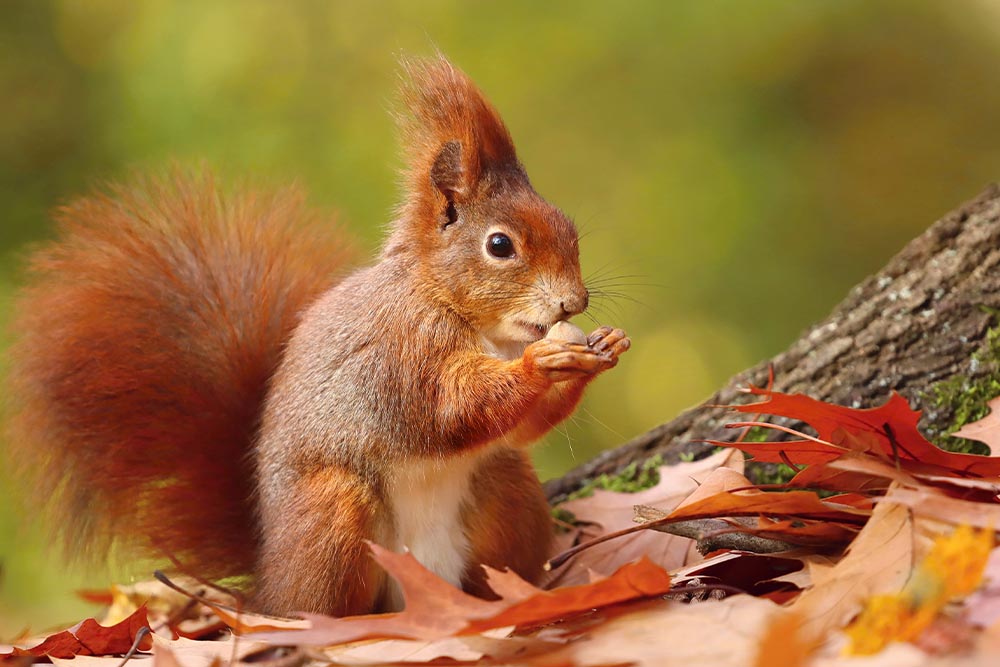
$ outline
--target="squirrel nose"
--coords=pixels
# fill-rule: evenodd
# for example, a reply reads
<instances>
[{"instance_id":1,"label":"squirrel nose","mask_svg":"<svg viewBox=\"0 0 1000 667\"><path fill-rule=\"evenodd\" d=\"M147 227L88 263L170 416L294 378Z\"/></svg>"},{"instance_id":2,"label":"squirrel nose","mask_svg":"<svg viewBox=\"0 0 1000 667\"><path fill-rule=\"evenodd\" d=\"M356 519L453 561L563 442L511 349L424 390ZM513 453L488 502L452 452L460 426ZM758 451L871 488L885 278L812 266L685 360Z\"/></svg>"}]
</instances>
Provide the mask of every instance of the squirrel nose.
<instances>
[{"instance_id":1,"label":"squirrel nose","mask_svg":"<svg viewBox=\"0 0 1000 667\"><path fill-rule=\"evenodd\" d=\"M581 313L586 310L589 304L589 293L586 289L565 299L560 302L560 306L565 317L570 317Z\"/></svg>"}]
</instances>

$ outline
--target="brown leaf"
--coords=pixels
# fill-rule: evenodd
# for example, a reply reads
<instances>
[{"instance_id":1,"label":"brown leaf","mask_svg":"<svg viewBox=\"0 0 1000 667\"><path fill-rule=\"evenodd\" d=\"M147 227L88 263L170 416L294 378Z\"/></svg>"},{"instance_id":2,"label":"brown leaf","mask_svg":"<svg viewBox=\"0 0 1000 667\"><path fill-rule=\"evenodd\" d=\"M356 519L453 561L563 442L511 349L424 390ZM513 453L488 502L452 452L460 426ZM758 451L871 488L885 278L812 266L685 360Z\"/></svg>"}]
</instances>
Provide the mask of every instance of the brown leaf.
<instances>
[{"instance_id":1,"label":"brown leaf","mask_svg":"<svg viewBox=\"0 0 1000 667\"><path fill-rule=\"evenodd\" d=\"M762 537L790 542L797 545L809 545L827 547L845 544L854 539L858 531L857 527L849 525L825 521L773 520L764 517L760 517L758 528L745 530Z\"/></svg>"},{"instance_id":2,"label":"brown leaf","mask_svg":"<svg viewBox=\"0 0 1000 667\"><path fill-rule=\"evenodd\" d=\"M738 475L743 467L743 455L731 450L724 450L704 459L659 468L660 481L655 487L636 493L621 493L598 490L590 497L566 502L558 506L573 513L579 522L590 524L587 539L600 537L634 525L634 505L650 505L669 512L692 494L711 477L714 471L722 467L733 469ZM643 531L589 548L550 573L543 583L544 587L577 585L589 582L591 571L608 575L623 565L644 556L666 570L674 569L694 560L700 560L693 541L687 538L648 531Z\"/></svg>"},{"instance_id":3,"label":"brown leaf","mask_svg":"<svg viewBox=\"0 0 1000 667\"><path fill-rule=\"evenodd\" d=\"M877 506L870 519L849 548L845 556L832 568L825 571L821 579L813 572L814 586L803 593L789 608L802 619L800 636L807 642L823 641L829 631L843 627L861 608L863 601L877 593L898 592L906 581L913 565L913 550L914 532L910 513L907 508L897 504L883 502Z\"/></svg>"},{"instance_id":4,"label":"brown leaf","mask_svg":"<svg viewBox=\"0 0 1000 667\"><path fill-rule=\"evenodd\" d=\"M516 637L472 635L427 641L399 640L382 640L333 647L319 650L324 656L336 664L367 665L442 663L442 661L475 662L487 657L494 661L519 660L529 656L547 652L560 648L566 642L556 642L534 637Z\"/></svg>"},{"instance_id":5,"label":"brown leaf","mask_svg":"<svg viewBox=\"0 0 1000 667\"><path fill-rule=\"evenodd\" d=\"M270 648L270 645L229 635L223 639L210 641L184 639L169 640L160 636L154 637L153 658L153 667L210 667L214 665L227 664L234 655L238 662L242 662L242 657ZM138 667L131 662L128 667ZM74 665L68 665L64 667L74 667Z\"/></svg>"},{"instance_id":6,"label":"brown leaf","mask_svg":"<svg viewBox=\"0 0 1000 667\"><path fill-rule=\"evenodd\" d=\"M769 623L772 615L781 609L770 601L750 596L739 595L721 600L710 600L688 604L659 601L634 603L616 613L577 641L570 642L563 648L544 656L542 661L527 661L519 664L544 666L571 663L586 667L610 663L622 663L652 667L679 665L723 667L745 667L751 662L760 636Z\"/></svg>"},{"instance_id":7,"label":"brown leaf","mask_svg":"<svg viewBox=\"0 0 1000 667\"><path fill-rule=\"evenodd\" d=\"M222 607L207 605L234 633L239 635L251 633L277 632L309 629L311 625L307 619L286 619L268 615L244 612L236 613Z\"/></svg>"},{"instance_id":8,"label":"brown leaf","mask_svg":"<svg viewBox=\"0 0 1000 667\"><path fill-rule=\"evenodd\" d=\"M418 640L435 640L451 636L474 634L498 627L535 625L591 611L595 608L664 593L669 590L669 574L646 559L624 566L611 576L587 585L546 591L536 588L533 596L528 597L527 582L514 583L511 573L493 576L503 582L502 588L508 592L514 591L516 598L487 601L468 595L434 575L409 554L398 554L371 543L373 556L400 585L405 603L404 611L396 613L337 618L313 614L302 614L312 625L311 629L255 634L254 639L301 645L328 646L378 638Z\"/></svg>"},{"instance_id":9,"label":"brown leaf","mask_svg":"<svg viewBox=\"0 0 1000 667\"><path fill-rule=\"evenodd\" d=\"M863 523L868 514L867 511L854 509L849 506L822 500L814 492L804 491L797 491L770 493L753 490L742 492L722 492L688 505L679 508L670 514L668 520L674 520L715 517L768 515L773 516L793 516L801 518L833 520L848 523Z\"/></svg>"},{"instance_id":10,"label":"brown leaf","mask_svg":"<svg viewBox=\"0 0 1000 667\"><path fill-rule=\"evenodd\" d=\"M95 619L87 619L77 626L51 635L38 644L29 648L14 647L13 651L5 654L0 654L0 660L22 656L51 656L59 658L70 658L78 655L87 656L98 656L124 654L131 648L139 631L144 628L149 631L146 610L144 606L119 623L108 627L100 625ZM152 640L148 635L139 644L139 650L148 651L152 645Z\"/></svg>"},{"instance_id":11,"label":"brown leaf","mask_svg":"<svg viewBox=\"0 0 1000 667\"><path fill-rule=\"evenodd\" d=\"M957 498L948 497L925 487L914 489L893 486L889 491L883 502L897 503L909 507L916 515L956 525L963 523L982 528L994 528L1000 525L1000 504L991 504L964 500Z\"/></svg>"},{"instance_id":12,"label":"brown leaf","mask_svg":"<svg viewBox=\"0 0 1000 667\"><path fill-rule=\"evenodd\" d=\"M703 562L683 568L672 573L675 587L688 586L695 582L702 584L723 584L754 595L773 590L775 581L802 569L803 563L801 558L733 551L723 551L712 555Z\"/></svg>"},{"instance_id":13,"label":"brown leaf","mask_svg":"<svg viewBox=\"0 0 1000 667\"><path fill-rule=\"evenodd\" d=\"M810 466L797 474L786 486L790 488L808 487L868 493L878 493L887 490L892 480L903 486L914 488L929 485L941 489L948 494L968 498L974 495L983 502L991 502L1000 491L1000 477L976 478L960 477L950 470L913 461L899 461L897 465L872 456L850 453L824 464Z\"/></svg>"},{"instance_id":14,"label":"brown leaf","mask_svg":"<svg viewBox=\"0 0 1000 667\"><path fill-rule=\"evenodd\" d=\"M176 656L173 651L165 646L156 646L153 652L153 656L152 667L182 667ZM192 665L185 665L183 667L195 667Z\"/></svg>"},{"instance_id":15,"label":"brown leaf","mask_svg":"<svg viewBox=\"0 0 1000 667\"><path fill-rule=\"evenodd\" d=\"M491 618L471 622L462 633L474 633L493 628L507 626L526 627L564 619L599 608L633 600L662 595L670 590L670 576L661 568L644 558L633 564L627 564L609 577L600 579L590 584L545 591L538 589L534 596L522 599Z\"/></svg>"},{"instance_id":16,"label":"brown leaf","mask_svg":"<svg viewBox=\"0 0 1000 667\"><path fill-rule=\"evenodd\" d=\"M800 630L803 620L793 613L773 614L772 621L765 630L760 640L756 654L755 667L773 667L777 665L784 667L804 667L816 646L815 642L810 643L802 638Z\"/></svg>"},{"instance_id":17,"label":"brown leaf","mask_svg":"<svg viewBox=\"0 0 1000 667\"><path fill-rule=\"evenodd\" d=\"M1000 548L996 548L991 551L984 574L985 585L966 599L964 607L968 622L979 627L989 627L1000 622Z\"/></svg>"},{"instance_id":18,"label":"brown leaf","mask_svg":"<svg viewBox=\"0 0 1000 667\"><path fill-rule=\"evenodd\" d=\"M709 473L705 480L693 492L677 505L677 508L689 506L706 498L723 492L747 488L755 486L741 472L727 467L719 467ZM658 507L658 509L669 511L670 508Z\"/></svg>"},{"instance_id":19,"label":"brown leaf","mask_svg":"<svg viewBox=\"0 0 1000 667\"><path fill-rule=\"evenodd\" d=\"M894 391L883 405L870 409L857 409L826 403L801 394L785 394L751 386L750 393L765 397L762 401L753 404L732 406L735 410L746 413L774 415L805 422L816 430L819 440L846 450L877 451L894 460L907 460L938 467L965 474L986 477L1000 476L1000 457L988 457L944 451L931 443L918 431L919 412L911 409L905 398ZM791 459L795 461L788 443L781 443Z\"/></svg>"},{"instance_id":20,"label":"brown leaf","mask_svg":"<svg viewBox=\"0 0 1000 667\"><path fill-rule=\"evenodd\" d=\"M829 462L844 454L847 450L829 443L824 443L807 440L795 440L775 442L734 442L710 440L709 443L718 446L737 449L752 456L755 462L776 463L786 463L790 461L796 465L807 465Z\"/></svg>"},{"instance_id":21,"label":"brown leaf","mask_svg":"<svg viewBox=\"0 0 1000 667\"><path fill-rule=\"evenodd\" d=\"M984 418L972 423L965 425L951 435L955 437L965 438L975 440L988 445L993 453L1000 452L1000 396L988 402L990 413Z\"/></svg>"}]
</instances>

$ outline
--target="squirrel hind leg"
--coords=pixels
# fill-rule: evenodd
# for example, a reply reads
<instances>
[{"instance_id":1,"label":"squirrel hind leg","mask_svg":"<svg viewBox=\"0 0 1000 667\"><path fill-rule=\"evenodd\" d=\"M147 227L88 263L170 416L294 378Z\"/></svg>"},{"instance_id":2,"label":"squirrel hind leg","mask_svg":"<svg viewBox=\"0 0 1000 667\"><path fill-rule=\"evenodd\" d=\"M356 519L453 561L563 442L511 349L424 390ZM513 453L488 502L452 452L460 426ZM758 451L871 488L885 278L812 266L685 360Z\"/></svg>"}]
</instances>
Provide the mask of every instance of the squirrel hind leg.
<instances>
[{"instance_id":1,"label":"squirrel hind leg","mask_svg":"<svg viewBox=\"0 0 1000 667\"><path fill-rule=\"evenodd\" d=\"M462 586L468 593L493 600L497 596L487 587L482 563L497 569L509 568L527 581L534 583L541 577L544 563L550 554L554 534L549 505L526 452L520 449L503 447L482 463L472 480L473 500L466 514L465 524L472 551Z\"/></svg>"},{"instance_id":2,"label":"squirrel hind leg","mask_svg":"<svg viewBox=\"0 0 1000 667\"><path fill-rule=\"evenodd\" d=\"M375 610L384 594L386 575L370 555L366 540L378 541L379 517L385 516L384 504L365 481L343 469L331 466L305 476L281 491L280 498L264 499L263 539L257 573L258 587L255 596L256 606L269 613L312 612L341 616L369 613Z\"/></svg>"}]
</instances>

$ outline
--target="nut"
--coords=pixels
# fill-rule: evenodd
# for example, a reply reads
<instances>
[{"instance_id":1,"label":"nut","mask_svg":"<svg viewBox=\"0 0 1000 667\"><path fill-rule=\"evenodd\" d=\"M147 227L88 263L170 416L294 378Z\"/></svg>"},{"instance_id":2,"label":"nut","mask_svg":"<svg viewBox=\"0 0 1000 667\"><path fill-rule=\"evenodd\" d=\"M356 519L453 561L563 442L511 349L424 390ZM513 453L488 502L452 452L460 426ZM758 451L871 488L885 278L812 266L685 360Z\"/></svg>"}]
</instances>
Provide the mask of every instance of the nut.
<instances>
[{"instance_id":1,"label":"nut","mask_svg":"<svg viewBox=\"0 0 1000 667\"><path fill-rule=\"evenodd\" d=\"M551 327L546 336L547 339L557 340L565 342L578 344L586 346L588 343L586 334L578 327L566 321L559 321Z\"/></svg>"}]
</instances>

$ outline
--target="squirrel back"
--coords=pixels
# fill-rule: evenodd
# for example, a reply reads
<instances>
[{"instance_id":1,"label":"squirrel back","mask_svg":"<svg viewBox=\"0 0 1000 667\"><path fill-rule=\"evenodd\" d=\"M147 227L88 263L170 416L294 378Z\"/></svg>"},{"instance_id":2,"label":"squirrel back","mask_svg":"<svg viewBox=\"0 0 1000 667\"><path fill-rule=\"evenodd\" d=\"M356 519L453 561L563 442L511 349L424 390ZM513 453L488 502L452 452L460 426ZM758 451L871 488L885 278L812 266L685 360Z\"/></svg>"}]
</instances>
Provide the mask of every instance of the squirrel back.
<instances>
[{"instance_id":1,"label":"squirrel back","mask_svg":"<svg viewBox=\"0 0 1000 667\"><path fill-rule=\"evenodd\" d=\"M149 178L71 203L57 212L58 238L30 256L28 285L16 304L10 378L12 458L33 481L34 494L53 510L53 518L68 550L93 549L96 555L114 539L153 555L170 554L186 570L214 579L251 573L259 540L254 511L254 467L250 452L268 383L303 309L334 282L350 251L331 227L306 210L294 189L266 195L246 189L222 195L211 177L174 172L170 177Z\"/></svg>"}]
</instances>

